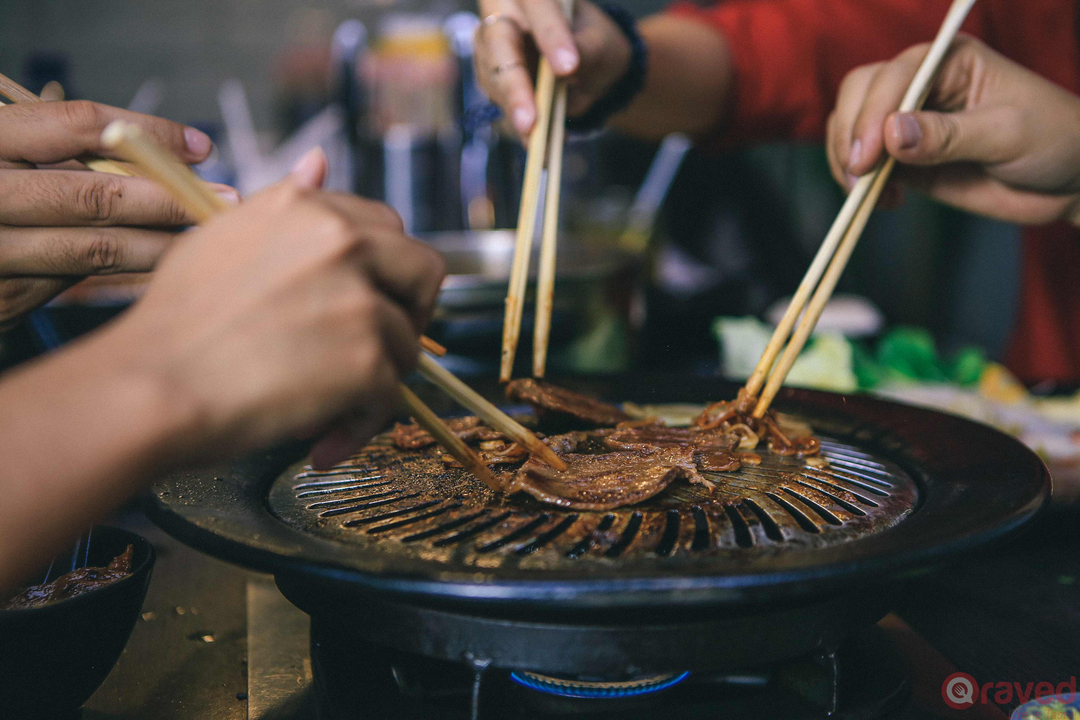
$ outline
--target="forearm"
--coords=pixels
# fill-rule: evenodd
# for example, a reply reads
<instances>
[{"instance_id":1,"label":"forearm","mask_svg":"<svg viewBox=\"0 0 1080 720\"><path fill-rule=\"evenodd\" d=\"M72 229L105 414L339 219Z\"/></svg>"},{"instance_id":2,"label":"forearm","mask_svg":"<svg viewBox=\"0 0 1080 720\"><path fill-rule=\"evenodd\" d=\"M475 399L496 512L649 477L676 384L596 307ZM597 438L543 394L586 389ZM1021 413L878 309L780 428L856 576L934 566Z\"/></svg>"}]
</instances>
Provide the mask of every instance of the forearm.
<instances>
[{"instance_id":1,"label":"forearm","mask_svg":"<svg viewBox=\"0 0 1080 720\"><path fill-rule=\"evenodd\" d=\"M707 25L690 19L667 15L656 15L642 21L639 30L648 50L648 68L644 87L627 108L612 118L611 125L622 132L637 137L655 139L672 132L681 132L694 136L716 133L722 129L733 100L734 72L728 47L723 35Z\"/></svg>"},{"instance_id":2,"label":"forearm","mask_svg":"<svg viewBox=\"0 0 1080 720\"><path fill-rule=\"evenodd\" d=\"M137 339L123 336L123 329L114 326L90 339L19 371L0 382L0 527L0 593L18 583L70 539L73 533L90 525L137 492L155 469L170 461L195 417L159 379L141 369L130 350Z\"/></svg>"}]
</instances>

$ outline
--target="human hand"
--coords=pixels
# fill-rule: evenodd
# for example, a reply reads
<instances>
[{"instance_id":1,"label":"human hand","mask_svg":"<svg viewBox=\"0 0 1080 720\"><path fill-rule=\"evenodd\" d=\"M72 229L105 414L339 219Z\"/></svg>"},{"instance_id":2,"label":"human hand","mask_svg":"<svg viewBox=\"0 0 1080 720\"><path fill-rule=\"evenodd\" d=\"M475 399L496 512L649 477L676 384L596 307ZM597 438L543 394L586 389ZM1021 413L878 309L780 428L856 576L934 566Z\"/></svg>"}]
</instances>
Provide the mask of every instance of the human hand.
<instances>
[{"instance_id":1,"label":"human hand","mask_svg":"<svg viewBox=\"0 0 1080 720\"><path fill-rule=\"evenodd\" d=\"M72 168L64 162L89 154L109 155L99 139L104 126L117 118L135 123L187 164L203 161L211 151L211 139L197 130L173 122L84 101L19 104L0 107L0 325L8 324L87 275L150 271L175 237L175 228L195 222L164 190L148 179L110 175ZM236 203L240 198L232 188L215 186L221 194ZM36 165L55 166L37 170Z\"/></svg>"},{"instance_id":2,"label":"human hand","mask_svg":"<svg viewBox=\"0 0 1080 720\"><path fill-rule=\"evenodd\" d=\"M843 81L836 108L828 122L827 148L831 170L838 182L850 189L856 177L873 170L885 151L898 160L896 179L954 207L1009 221L1025 223L1043 223L1061 219L1080 222L1080 98L1013 62L973 38L961 35L941 66L924 111L900 115L895 111L929 46L921 45L908 49L889 62L865 66L852 71ZM894 201L899 199L898 187L893 188Z\"/></svg>"},{"instance_id":3,"label":"human hand","mask_svg":"<svg viewBox=\"0 0 1080 720\"><path fill-rule=\"evenodd\" d=\"M416 365L419 336L431 316L444 271L442 258L427 246L404 235L399 216L382 203L314 190L324 169L310 167L326 161L306 157L295 175L188 234L163 260L142 300L98 341L126 349L118 362L143 378L149 374L190 410L191 423L164 452L166 463L185 463L247 450L336 425L340 427L315 448L312 457L316 466L329 466L345 458L385 424L397 409L399 379Z\"/></svg>"},{"instance_id":4,"label":"human hand","mask_svg":"<svg viewBox=\"0 0 1080 720\"><path fill-rule=\"evenodd\" d=\"M536 121L536 109L532 76L538 50L549 59L556 77L566 78L568 86L567 110L570 117L581 116L625 74L631 58L631 47L624 34L605 12L587 0L576 2L572 22L566 21L559 0L479 0L480 13L485 19L477 31L475 58L477 77L486 93L506 114L521 137L527 137Z\"/></svg>"}]
</instances>

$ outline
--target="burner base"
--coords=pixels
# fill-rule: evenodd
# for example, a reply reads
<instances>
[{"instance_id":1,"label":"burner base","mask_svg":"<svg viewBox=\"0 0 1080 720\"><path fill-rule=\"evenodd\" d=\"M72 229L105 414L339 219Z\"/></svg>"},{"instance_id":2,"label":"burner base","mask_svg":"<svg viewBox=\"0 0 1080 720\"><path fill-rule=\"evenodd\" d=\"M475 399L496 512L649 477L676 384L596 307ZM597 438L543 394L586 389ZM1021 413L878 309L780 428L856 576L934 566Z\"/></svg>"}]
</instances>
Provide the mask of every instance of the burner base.
<instances>
[{"instance_id":1,"label":"burner base","mask_svg":"<svg viewBox=\"0 0 1080 720\"><path fill-rule=\"evenodd\" d=\"M320 720L544 720L565 717L630 720L655 719L658 708L689 720L722 717L768 717L774 720L805 720L830 717L842 720L870 720L886 718L905 705L910 690L902 658L882 631L873 625L850 638L836 654L738 672L694 674L655 692L627 697L566 697L524 686L511 677L510 671L426 658L372 645L342 633L339 627L320 628L313 619L311 653ZM633 685L633 679L613 678L609 684ZM828 713L835 700L836 713ZM593 677L585 683L600 684Z\"/></svg>"}]
</instances>

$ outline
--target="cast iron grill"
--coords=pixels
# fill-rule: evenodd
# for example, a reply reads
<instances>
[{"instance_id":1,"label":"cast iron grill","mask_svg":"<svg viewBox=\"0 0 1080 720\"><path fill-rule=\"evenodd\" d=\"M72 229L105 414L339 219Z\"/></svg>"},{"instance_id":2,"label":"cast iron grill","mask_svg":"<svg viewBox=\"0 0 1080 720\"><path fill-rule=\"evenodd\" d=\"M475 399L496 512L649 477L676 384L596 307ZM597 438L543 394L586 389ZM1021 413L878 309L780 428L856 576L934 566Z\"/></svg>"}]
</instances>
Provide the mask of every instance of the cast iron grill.
<instances>
[{"instance_id":1,"label":"cast iron grill","mask_svg":"<svg viewBox=\"0 0 1080 720\"><path fill-rule=\"evenodd\" d=\"M717 487L713 490L678 481L645 503L609 511L577 511L548 506L522 494L507 497L493 493L463 470L445 468L437 448L401 453L382 436L343 465L322 473L298 463L281 474L269 489L269 508L284 522L304 532L356 546L387 559L408 558L436 562L455 570L489 570L500 568L582 570L601 564L646 562L674 566L719 555L757 555L831 546L877 533L895 525L915 509L918 493L912 478L896 464L834 439L821 438L827 468L813 468L796 459L762 453L763 464L731 473L704 473Z\"/></svg>"}]
</instances>

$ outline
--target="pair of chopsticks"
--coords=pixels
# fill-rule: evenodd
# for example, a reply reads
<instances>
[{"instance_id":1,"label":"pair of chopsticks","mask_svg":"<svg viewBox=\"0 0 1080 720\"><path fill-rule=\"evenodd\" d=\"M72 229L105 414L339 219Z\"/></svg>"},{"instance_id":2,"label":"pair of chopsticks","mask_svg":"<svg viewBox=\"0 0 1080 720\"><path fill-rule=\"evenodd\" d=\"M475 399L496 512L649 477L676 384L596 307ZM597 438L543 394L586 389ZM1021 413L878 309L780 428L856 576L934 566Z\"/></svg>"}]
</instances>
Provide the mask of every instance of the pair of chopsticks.
<instances>
[{"instance_id":1,"label":"pair of chopsticks","mask_svg":"<svg viewBox=\"0 0 1080 720\"><path fill-rule=\"evenodd\" d=\"M156 181L168 190L202 223L230 207L185 165L155 143L134 124L116 121L106 128L102 136L103 143L136 167L147 177ZM491 427L524 446L557 469L566 469L565 463L541 440L447 371L428 355L422 352L419 357L420 373L479 416ZM410 413L451 455L493 490L501 490L502 486L477 454L459 438L404 384L399 384L399 395ZM425 337L421 341L422 348L436 354L445 354L445 348Z\"/></svg>"},{"instance_id":2,"label":"pair of chopsticks","mask_svg":"<svg viewBox=\"0 0 1080 720\"><path fill-rule=\"evenodd\" d=\"M754 397L761 393L753 412L755 418L763 417L817 323L859 239L895 165L895 158L889 157L875 171L860 178L842 207L745 387L747 397ZM900 105L899 112L911 112L921 108L930 92L930 85L961 26L976 0L954 0L934 41L911 83ZM781 350L800 315L802 319L781 356Z\"/></svg>"},{"instance_id":3,"label":"pair of chopsticks","mask_svg":"<svg viewBox=\"0 0 1080 720\"><path fill-rule=\"evenodd\" d=\"M505 308L500 374L500 381L507 382L511 379L520 333L531 253L545 159L548 170L536 293L533 352L533 376L542 378L545 373L553 301L563 152L565 137L567 89L565 81L556 79L552 67L546 58L541 58L538 69L536 92L537 119L529 139L513 261ZM573 0L561 0L564 15L569 19L573 11Z\"/></svg>"},{"instance_id":4,"label":"pair of chopsticks","mask_svg":"<svg viewBox=\"0 0 1080 720\"><path fill-rule=\"evenodd\" d=\"M14 103L33 103L46 102L42 98L28 90L6 76L0 73L0 94L6 97ZM94 171L125 176L133 176L139 174L128 164L94 156L86 156L79 160L90 169Z\"/></svg>"}]
</instances>

